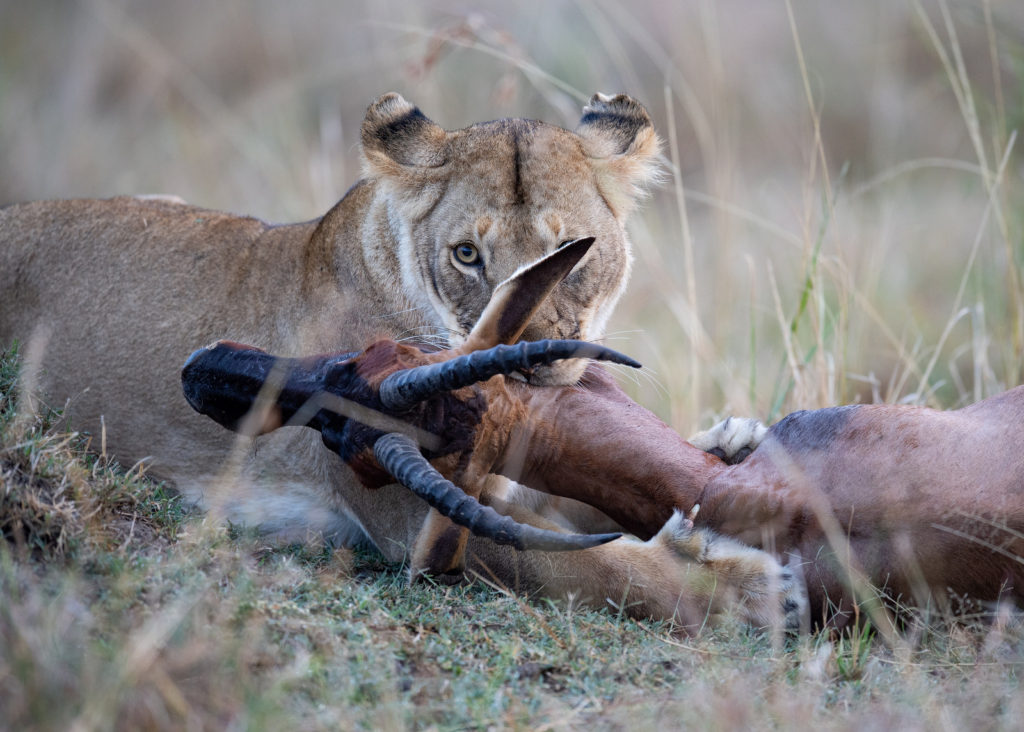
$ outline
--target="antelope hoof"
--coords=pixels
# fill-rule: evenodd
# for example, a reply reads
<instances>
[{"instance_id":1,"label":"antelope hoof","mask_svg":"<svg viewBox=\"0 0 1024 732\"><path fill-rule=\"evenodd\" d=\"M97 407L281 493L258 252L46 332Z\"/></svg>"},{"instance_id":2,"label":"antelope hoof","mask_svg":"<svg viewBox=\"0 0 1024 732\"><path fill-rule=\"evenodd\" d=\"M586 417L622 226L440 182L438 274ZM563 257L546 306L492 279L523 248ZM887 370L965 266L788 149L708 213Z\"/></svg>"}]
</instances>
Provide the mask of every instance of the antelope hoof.
<instances>
[{"instance_id":1,"label":"antelope hoof","mask_svg":"<svg viewBox=\"0 0 1024 732\"><path fill-rule=\"evenodd\" d=\"M741 462L752 453L767 435L768 428L757 419L729 417L711 428L693 436L688 441L700 450L713 454L728 464L735 464Z\"/></svg>"}]
</instances>

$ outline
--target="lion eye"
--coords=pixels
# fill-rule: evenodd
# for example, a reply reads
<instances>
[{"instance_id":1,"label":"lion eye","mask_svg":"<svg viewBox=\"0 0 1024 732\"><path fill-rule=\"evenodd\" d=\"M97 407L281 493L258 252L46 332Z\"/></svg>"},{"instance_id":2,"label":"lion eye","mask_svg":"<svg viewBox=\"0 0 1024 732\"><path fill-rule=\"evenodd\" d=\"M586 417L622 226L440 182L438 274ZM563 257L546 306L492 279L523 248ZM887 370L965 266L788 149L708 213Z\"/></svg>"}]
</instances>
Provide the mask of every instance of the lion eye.
<instances>
[{"instance_id":1,"label":"lion eye","mask_svg":"<svg viewBox=\"0 0 1024 732\"><path fill-rule=\"evenodd\" d=\"M556 248L560 249L576 240L574 239L567 239L560 242Z\"/></svg>"},{"instance_id":2,"label":"lion eye","mask_svg":"<svg viewBox=\"0 0 1024 732\"><path fill-rule=\"evenodd\" d=\"M453 255L458 262L465 265L478 265L482 262L478 248L472 242L461 242L454 247L453 251Z\"/></svg>"}]
</instances>

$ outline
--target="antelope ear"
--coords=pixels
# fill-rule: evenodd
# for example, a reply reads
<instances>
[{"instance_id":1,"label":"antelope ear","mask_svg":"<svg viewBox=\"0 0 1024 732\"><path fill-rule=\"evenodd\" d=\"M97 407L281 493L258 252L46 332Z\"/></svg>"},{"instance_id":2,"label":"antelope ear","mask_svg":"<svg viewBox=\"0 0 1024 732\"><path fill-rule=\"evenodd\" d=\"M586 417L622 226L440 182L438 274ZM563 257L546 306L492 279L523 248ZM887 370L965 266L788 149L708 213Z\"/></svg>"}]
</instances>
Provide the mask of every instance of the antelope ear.
<instances>
[{"instance_id":1,"label":"antelope ear","mask_svg":"<svg viewBox=\"0 0 1024 732\"><path fill-rule=\"evenodd\" d=\"M361 139L365 162L365 174L370 177L408 173L410 168L433 168L443 165L447 159L447 133L438 125L430 120L415 106L395 92L382 95L368 108L361 130Z\"/></svg>"},{"instance_id":2,"label":"antelope ear","mask_svg":"<svg viewBox=\"0 0 1024 732\"><path fill-rule=\"evenodd\" d=\"M657 182L660 177L658 161L660 143L646 109L637 101L623 94L611 97L598 93L593 96L588 105L583 108L583 115L574 133L583 139L584 148L596 173L598 187L618 220L624 221L636 206L647 185Z\"/></svg>"},{"instance_id":3,"label":"antelope ear","mask_svg":"<svg viewBox=\"0 0 1024 732\"><path fill-rule=\"evenodd\" d=\"M564 245L545 257L521 269L496 287L489 302L463 345L457 349L457 353L469 353L498 345L515 343L545 299L559 282L566 276L586 253L595 241L595 237L585 237Z\"/></svg>"}]
</instances>

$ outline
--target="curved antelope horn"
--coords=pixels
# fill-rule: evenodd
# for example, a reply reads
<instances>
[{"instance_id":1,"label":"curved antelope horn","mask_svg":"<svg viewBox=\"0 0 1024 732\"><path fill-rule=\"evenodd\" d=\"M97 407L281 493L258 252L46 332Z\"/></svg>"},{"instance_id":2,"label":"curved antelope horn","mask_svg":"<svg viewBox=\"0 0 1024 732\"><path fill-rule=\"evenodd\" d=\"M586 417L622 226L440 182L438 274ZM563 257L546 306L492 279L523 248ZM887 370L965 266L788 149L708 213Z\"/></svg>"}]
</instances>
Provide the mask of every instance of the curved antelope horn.
<instances>
[{"instance_id":1,"label":"curved antelope horn","mask_svg":"<svg viewBox=\"0 0 1024 732\"><path fill-rule=\"evenodd\" d=\"M508 544L519 550L567 551L591 548L618 539L622 535L617 533L591 535L567 534L541 529L517 522L468 496L431 466L414 442L407 437L397 433L389 433L379 438L374 445L374 454L378 462L402 484L455 523L468 528L473 534L491 539L499 544Z\"/></svg>"},{"instance_id":2,"label":"curved antelope horn","mask_svg":"<svg viewBox=\"0 0 1024 732\"><path fill-rule=\"evenodd\" d=\"M546 365L558 360L572 358L587 358L614 362L638 368L640 364L633 359L609 348L588 342L571 340L542 340L533 342L521 342L514 345L501 345L457 357L447 361L416 367L393 373L383 380L379 389L379 396L384 407L397 412L407 409L437 393L456 389L486 380L497 374L508 374L521 369L529 369L539 365Z\"/></svg>"}]
</instances>

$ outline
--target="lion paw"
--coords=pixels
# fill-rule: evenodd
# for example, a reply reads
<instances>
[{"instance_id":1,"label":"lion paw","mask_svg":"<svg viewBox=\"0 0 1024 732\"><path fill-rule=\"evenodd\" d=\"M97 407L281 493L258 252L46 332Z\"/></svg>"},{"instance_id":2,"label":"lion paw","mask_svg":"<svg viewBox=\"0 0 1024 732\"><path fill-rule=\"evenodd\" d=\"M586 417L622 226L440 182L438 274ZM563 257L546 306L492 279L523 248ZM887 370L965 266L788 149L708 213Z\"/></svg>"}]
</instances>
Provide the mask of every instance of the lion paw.
<instances>
[{"instance_id":1,"label":"lion paw","mask_svg":"<svg viewBox=\"0 0 1024 732\"><path fill-rule=\"evenodd\" d=\"M757 419L729 417L711 428L693 436L688 441L700 450L713 454L729 464L735 464L743 461L763 441L769 429Z\"/></svg>"},{"instance_id":2,"label":"lion paw","mask_svg":"<svg viewBox=\"0 0 1024 732\"><path fill-rule=\"evenodd\" d=\"M677 511L653 540L662 542L683 559L694 564L687 582L693 595L691 599L705 605L712 614L735 611L748 623L754 626L781 629L787 632L799 632L805 628L808 609L806 591L798 557L784 567L770 554L704 528L697 528L682 514Z\"/></svg>"}]
</instances>

